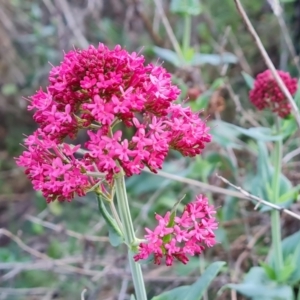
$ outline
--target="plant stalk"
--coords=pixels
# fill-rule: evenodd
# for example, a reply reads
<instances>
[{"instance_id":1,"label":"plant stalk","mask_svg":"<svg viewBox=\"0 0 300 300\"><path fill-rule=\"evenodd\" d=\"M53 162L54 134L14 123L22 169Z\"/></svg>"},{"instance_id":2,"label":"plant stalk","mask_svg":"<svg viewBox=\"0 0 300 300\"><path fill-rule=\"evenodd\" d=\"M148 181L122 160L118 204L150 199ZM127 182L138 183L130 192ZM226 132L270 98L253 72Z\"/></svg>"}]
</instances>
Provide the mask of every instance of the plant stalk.
<instances>
[{"instance_id":1,"label":"plant stalk","mask_svg":"<svg viewBox=\"0 0 300 300\"><path fill-rule=\"evenodd\" d=\"M125 241L129 248L128 255L132 277L136 295L136 300L147 300L147 297L141 267L141 265L135 262L133 258L133 254L131 248L134 244L136 240L131 216L129 206L126 190L125 182L124 178L123 171L122 171L115 176L115 182L116 194L119 212L120 216L123 226L123 232Z\"/></svg>"},{"instance_id":2,"label":"plant stalk","mask_svg":"<svg viewBox=\"0 0 300 300\"><path fill-rule=\"evenodd\" d=\"M183 55L186 61L187 54L190 47L191 33L191 15L187 13L184 16L184 25L183 42L182 48L183 52Z\"/></svg>"},{"instance_id":3,"label":"plant stalk","mask_svg":"<svg viewBox=\"0 0 300 300\"><path fill-rule=\"evenodd\" d=\"M283 260L281 240L281 232L280 215L280 211L276 210L272 210L271 213L272 237L273 250L275 255L275 268L277 276L283 268ZM272 185L272 189L273 193L272 202L277 205L279 200L280 184L280 180L282 165L282 139L275 142L274 165L274 171ZM276 134L280 135L280 121L278 116L276 116Z\"/></svg>"}]
</instances>

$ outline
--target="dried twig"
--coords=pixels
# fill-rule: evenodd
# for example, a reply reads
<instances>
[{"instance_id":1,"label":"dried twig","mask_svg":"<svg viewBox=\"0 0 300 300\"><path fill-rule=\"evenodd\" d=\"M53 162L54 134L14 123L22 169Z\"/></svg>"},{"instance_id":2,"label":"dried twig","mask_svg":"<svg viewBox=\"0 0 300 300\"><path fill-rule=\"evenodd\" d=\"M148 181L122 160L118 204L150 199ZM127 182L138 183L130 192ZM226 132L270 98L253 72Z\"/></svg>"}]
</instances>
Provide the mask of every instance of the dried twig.
<instances>
[{"instance_id":1,"label":"dried twig","mask_svg":"<svg viewBox=\"0 0 300 300\"><path fill-rule=\"evenodd\" d=\"M91 270L84 268L69 269L69 264L77 264L82 265L87 261L82 257L68 257L63 259L41 260L34 261L28 262L14 262L0 263L0 270L11 270L4 275L0 277L0 281L3 282L12 279L22 271L35 270L51 271L56 273L65 274L76 273L81 275L88 276L93 278L97 275L97 278L103 277L107 272L107 270L100 271L96 270ZM93 259L93 266L109 267L112 272L112 266L107 264L108 262L100 258L96 258L98 259Z\"/></svg>"},{"instance_id":2,"label":"dried twig","mask_svg":"<svg viewBox=\"0 0 300 300\"><path fill-rule=\"evenodd\" d=\"M107 237L93 236L86 235L70 230L64 228L63 226L54 224L50 222L44 221L36 217L29 215L25 215L25 219L31 222L38 224L55 231L59 233L63 232L64 233L69 236L80 240L83 240L95 242L109 242L109 238Z\"/></svg>"},{"instance_id":3,"label":"dried twig","mask_svg":"<svg viewBox=\"0 0 300 300\"><path fill-rule=\"evenodd\" d=\"M4 228L0 228L0 236L2 234L8 237L18 244L18 246L26 252L38 258L46 261L50 261L54 265L62 267L66 271L83 275L92 276L100 275L98 274L102 272L100 272L95 270L88 270L68 265L63 262L57 260L53 260L52 258L45 254L30 247L23 242L20 238Z\"/></svg>"},{"instance_id":4,"label":"dried twig","mask_svg":"<svg viewBox=\"0 0 300 300\"><path fill-rule=\"evenodd\" d=\"M51 290L53 290L54 289L43 287L39 287L37 288L0 288L0 294L2 295L6 294L7 295L14 295L18 296L23 295L30 295L34 296L43 295L47 293Z\"/></svg>"},{"instance_id":5,"label":"dried twig","mask_svg":"<svg viewBox=\"0 0 300 300\"><path fill-rule=\"evenodd\" d=\"M234 0L235 3L238 11L242 17L245 23L248 30L252 36L264 60L270 71L271 71L274 78L278 85L290 104L292 108L292 111L294 115L299 127L300 127L300 116L298 108L291 94L284 83L280 76L278 74L274 65L271 60L260 39L254 28L247 15L240 1L241 0Z\"/></svg>"},{"instance_id":6,"label":"dried twig","mask_svg":"<svg viewBox=\"0 0 300 300\"><path fill-rule=\"evenodd\" d=\"M210 191L214 193L226 195L230 196L244 199L248 199L245 195L239 192L234 191L215 186L205 183L192 179L186 178L176 175L168 173L163 171L159 171L155 174L151 172L151 171L147 169L143 169L143 171L151 174L156 175L174 180L180 182L199 187L200 188L204 190Z\"/></svg>"},{"instance_id":7,"label":"dried twig","mask_svg":"<svg viewBox=\"0 0 300 300\"><path fill-rule=\"evenodd\" d=\"M165 13L163 8L162 3L160 0L154 0L154 2L159 13L163 24L164 24L166 30L174 49L179 57L180 59L184 60L183 54L181 50L181 48L174 33Z\"/></svg>"},{"instance_id":8,"label":"dried twig","mask_svg":"<svg viewBox=\"0 0 300 300\"><path fill-rule=\"evenodd\" d=\"M273 12L277 19L280 27L281 28L283 37L285 41L287 47L292 57L293 62L296 68L297 68L298 74L300 74L299 59L296 52L295 48L285 21L282 12L282 8L280 3L279 0L268 0L269 3L273 11Z\"/></svg>"},{"instance_id":9,"label":"dried twig","mask_svg":"<svg viewBox=\"0 0 300 300\"><path fill-rule=\"evenodd\" d=\"M150 36L154 42L157 46L163 47L164 43L163 39L162 39L156 31L154 31L153 26L151 21L145 13L144 14L145 10L142 6L142 2L138 0L134 0L134 2L136 6L136 10L143 22L145 27L147 30Z\"/></svg>"},{"instance_id":10,"label":"dried twig","mask_svg":"<svg viewBox=\"0 0 300 300\"><path fill-rule=\"evenodd\" d=\"M223 177L218 175L215 175L225 183L229 185L237 190L245 196L244 199L252 200L256 201L258 205L264 205L289 215L296 219L300 220L300 215L297 214L289 210L272 203L253 195L241 188L233 184Z\"/></svg>"},{"instance_id":11,"label":"dried twig","mask_svg":"<svg viewBox=\"0 0 300 300\"><path fill-rule=\"evenodd\" d=\"M282 160L284 162L282 163L286 163L288 162L296 156L300 154L300 147L298 148L297 148L285 155Z\"/></svg>"},{"instance_id":12,"label":"dried twig","mask_svg":"<svg viewBox=\"0 0 300 300\"><path fill-rule=\"evenodd\" d=\"M237 39L231 30L231 33L229 37L229 40L233 48L234 54L238 57L239 63L244 71L249 74L251 75L252 74L252 70L249 63L248 62L240 45L239 44Z\"/></svg>"},{"instance_id":13,"label":"dried twig","mask_svg":"<svg viewBox=\"0 0 300 300\"><path fill-rule=\"evenodd\" d=\"M87 40L84 36L75 20L69 5L67 1L65 0L61 0L56 2L58 3L56 4L60 5L61 8L68 24L74 36L77 40L79 44L80 47L84 48L88 47L89 44Z\"/></svg>"},{"instance_id":14,"label":"dried twig","mask_svg":"<svg viewBox=\"0 0 300 300\"><path fill-rule=\"evenodd\" d=\"M0 228L0 236L3 235L7 236L9 238L15 242L18 246L26 252L40 259L47 259L45 260L51 259L50 257L26 245L20 238L4 228Z\"/></svg>"}]
</instances>

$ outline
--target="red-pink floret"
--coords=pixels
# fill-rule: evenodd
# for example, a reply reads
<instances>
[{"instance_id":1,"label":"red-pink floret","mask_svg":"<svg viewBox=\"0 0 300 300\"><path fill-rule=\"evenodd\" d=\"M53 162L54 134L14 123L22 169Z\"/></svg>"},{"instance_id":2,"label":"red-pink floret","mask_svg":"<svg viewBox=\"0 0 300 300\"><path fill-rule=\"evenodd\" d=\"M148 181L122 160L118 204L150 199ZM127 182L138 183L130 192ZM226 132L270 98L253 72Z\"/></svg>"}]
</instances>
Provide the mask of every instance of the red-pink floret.
<instances>
[{"instance_id":1,"label":"red-pink floret","mask_svg":"<svg viewBox=\"0 0 300 300\"><path fill-rule=\"evenodd\" d=\"M86 50L74 50L66 54L62 63L50 71L49 84L46 91L40 90L32 96L28 110L34 110L34 120L39 124L39 129L25 140L26 151L17 160L18 165L25 167L27 176L33 182L35 190L41 190L48 202L56 200L71 200L75 194L83 195L98 181L88 175L87 172L103 172L109 182L113 182L113 176L123 168L127 176L140 173L143 168L148 167L153 173L161 168L170 149L174 149L186 156L194 156L200 153L207 142L211 140L206 123L199 118L199 114L174 103L181 91L171 81L171 76L164 68L150 64L146 65L144 57L127 51L118 46L111 50L102 44L97 47L91 46ZM80 130L86 130L89 138L84 146L68 146L65 142L65 138L75 138ZM121 130L110 129L118 122L122 122L128 127L132 127L134 132L132 138L124 138ZM74 153L80 148L81 153Z\"/></svg>"},{"instance_id":2,"label":"red-pink floret","mask_svg":"<svg viewBox=\"0 0 300 300\"><path fill-rule=\"evenodd\" d=\"M270 70L267 70L257 76L254 84L254 88L250 91L249 96L252 103L260 110L267 108L271 109L273 112L277 113L280 117L284 118L291 113L291 106L279 87L272 74ZM292 95L297 91L297 79L293 78L287 73L279 70L277 72L285 84L287 88Z\"/></svg>"},{"instance_id":3,"label":"red-pink floret","mask_svg":"<svg viewBox=\"0 0 300 300\"><path fill-rule=\"evenodd\" d=\"M156 214L156 218L158 222L157 227L152 231L147 228L145 229L147 233L145 236L147 243L141 243L139 246L139 253L134 256L135 261L147 259L152 255L154 256L154 264L160 264L163 257L167 266L171 266L175 258L185 264L189 261L188 256L200 255L206 247L213 247L216 243L215 235L214 231L218 228L218 224L213 216L216 212L213 206L208 204L208 199L202 195L198 195L194 201L186 205L182 214L181 217L175 217L172 223L170 221L171 217L171 213L168 211L164 217Z\"/></svg>"}]
</instances>

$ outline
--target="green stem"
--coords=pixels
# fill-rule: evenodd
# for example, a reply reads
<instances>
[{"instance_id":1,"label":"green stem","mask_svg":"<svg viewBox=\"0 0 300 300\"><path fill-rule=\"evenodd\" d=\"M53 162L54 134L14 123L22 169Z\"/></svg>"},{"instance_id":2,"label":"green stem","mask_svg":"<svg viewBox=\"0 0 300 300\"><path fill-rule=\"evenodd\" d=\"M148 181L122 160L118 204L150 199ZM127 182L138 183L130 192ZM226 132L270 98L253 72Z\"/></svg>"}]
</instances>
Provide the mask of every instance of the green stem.
<instances>
[{"instance_id":1,"label":"green stem","mask_svg":"<svg viewBox=\"0 0 300 300\"><path fill-rule=\"evenodd\" d=\"M182 48L183 50L183 54L186 61L186 56L190 46L191 32L191 15L187 13L184 16L184 27L183 40L183 44Z\"/></svg>"},{"instance_id":2,"label":"green stem","mask_svg":"<svg viewBox=\"0 0 300 300\"><path fill-rule=\"evenodd\" d=\"M280 213L278 210L272 210L271 213L272 237L273 250L275 255L275 267L277 276L281 271L283 267L283 259L281 241L281 234ZM282 164L282 139L275 142L274 165L274 172L272 184L273 196L272 202L275 204L278 204L280 188L280 180ZM280 122L279 117L276 117L276 133L280 135Z\"/></svg>"},{"instance_id":3,"label":"green stem","mask_svg":"<svg viewBox=\"0 0 300 300\"><path fill-rule=\"evenodd\" d=\"M133 258L133 254L131 247L135 244L136 240L131 216L129 206L126 190L125 182L123 173L122 171L115 176L115 183L118 206L119 211L121 219L123 226L123 232L125 241L129 248L128 258L129 258L130 267L137 300L147 300L147 297L142 273L140 264L136 263Z\"/></svg>"}]
</instances>

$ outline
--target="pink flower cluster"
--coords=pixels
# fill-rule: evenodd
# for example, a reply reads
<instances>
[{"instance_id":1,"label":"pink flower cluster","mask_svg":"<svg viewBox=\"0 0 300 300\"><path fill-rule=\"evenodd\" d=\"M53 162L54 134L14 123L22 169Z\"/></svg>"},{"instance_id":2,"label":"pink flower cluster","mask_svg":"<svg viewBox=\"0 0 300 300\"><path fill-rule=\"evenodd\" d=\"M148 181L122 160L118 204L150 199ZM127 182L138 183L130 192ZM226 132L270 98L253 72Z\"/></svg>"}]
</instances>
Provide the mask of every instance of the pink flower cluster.
<instances>
[{"instance_id":1,"label":"pink flower cluster","mask_svg":"<svg viewBox=\"0 0 300 300\"><path fill-rule=\"evenodd\" d=\"M181 217L172 217L171 213L168 211L164 217L156 214L156 219L158 223L157 227L152 232L150 229L146 228L147 235L144 236L148 243L141 243L139 246L139 253L134 256L135 261L147 259L152 255L154 256L154 263L159 265L164 257L167 266L171 266L175 258L185 264L188 262L188 255L192 256L201 254L205 248L205 246L210 247L214 246L216 243L214 231L218 228L218 224L213 216L216 212L213 206L208 204L208 199L202 195L198 195L194 201L186 205L182 214Z\"/></svg>"},{"instance_id":2,"label":"pink flower cluster","mask_svg":"<svg viewBox=\"0 0 300 300\"><path fill-rule=\"evenodd\" d=\"M270 70L267 70L257 76L254 84L254 88L250 91L249 96L252 103L260 110L267 108L271 109L273 112L277 113L280 117L284 118L291 113L291 106L273 77L273 76ZM293 78L288 73L278 70L278 74L281 78L285 84L287 88L292 95L297 91L297 79Z\"/></svg>"},{"instance_id":3,"label":"pink flower cluster","mask_svg":"<svg viewBox=\"0 0 300 300\"><path fill-rule=\"evenodd\" d=\"M18 158L17 163L25 167L26 171L25 172L32 181L34 189L43 191L43 195L49 202L56 199L60 201L73 198L75 194L82 196L85 190L90 188L93 181L88 179L88 177L81 171L89 169L89 165L85 165L83 161L76 159L74 155L79 146L73 148L66 144L57 145L57 143L49 139L47 135L39 128L34 134L28 137L25 141L25 145L28 150L26 151Z\"/></svg>"},{"instance_id":4,"label":"pink flower cluster","mask_svg":"<svg viewBox=\"0 0 300 300\"><path fill-rule=\"evenodd\" d=\"M26 151L17 160L18 165L25 167L27 175L33 183L35 189L42 191L48 202L63 199L71 200L75 194L83 195L92 185L98 183L87 173L96 172L104 173L108 182L112 183L114 175L124 169L127 176L140 173L143 168L147 167L154 172L160 169L170 149L174 149L186 156L194 156L200 153L211 137L205 122L200 119L199 114L174 103L181 91L171 83L171 76L164 68L150 64L145 65L143 56L139 56L135 53L129 53L117 45L112 51L102 44L97 47L91 46L86 50L74 50L66 54L62 63L51 70L49 78L50 83L46 91L40 90L32 97L28 109L35 111L33 117L40 127L36 132L25 140ZM68 146L65 142L66 137L75 139L80 130L86 131L89 138L85 144ZM119 122L132 129L132 136L124 138Z\"/></svg>"}]
</instances>

